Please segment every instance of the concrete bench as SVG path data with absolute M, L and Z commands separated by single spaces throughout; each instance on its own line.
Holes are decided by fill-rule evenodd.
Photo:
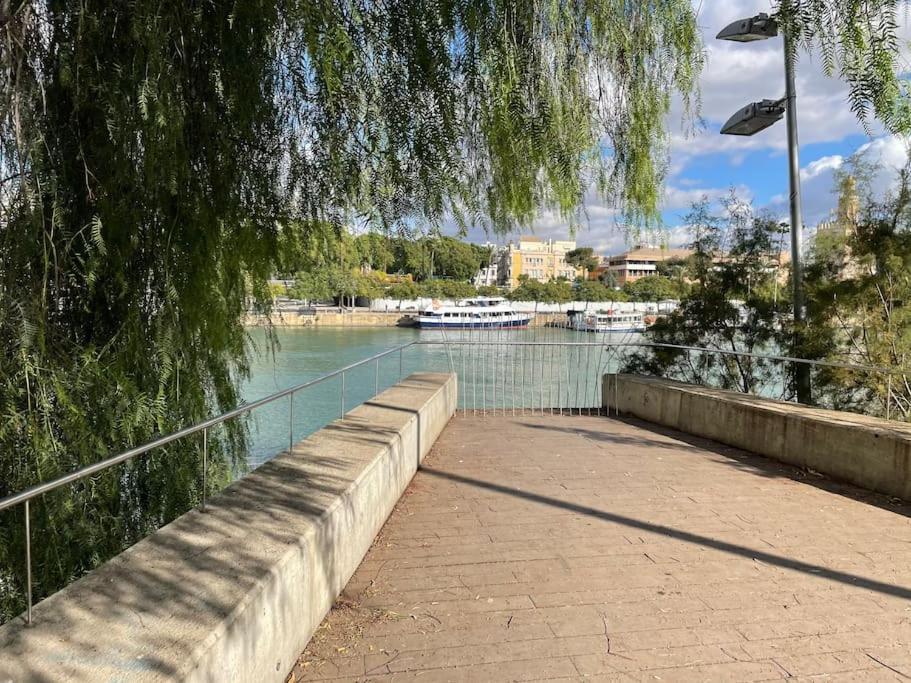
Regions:
M 734 392 L 703 387 L 658 378 L 623 374 L 603 377 L 603 407 L 685 432 L 710 439 L 797 466 L 809 468 L 854 485 L 907 500 L 911 497 L 911 425 L 857 414 L 821 409 Z
M 456 409 L 457 392 L 454 374 L 414 374 L 294 446 L 210 500 L 206 512 L 193 510 L 36 606 L 31 628 L 18 619 L 0 628 L 0 681 L 108 681 L 117 680 L 282 681 L 360 562 L 422 460 Z

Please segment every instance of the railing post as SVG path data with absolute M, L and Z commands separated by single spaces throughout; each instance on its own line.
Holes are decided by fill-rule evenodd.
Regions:
M 399 349 L 399 380 L 401 381 L 403 377 L 403 350 L 405 349 Z
M 614 400 L 615 416 L 620 417 L 619 402 L 619 367 L 618 367 L 614 377 Z
M 26 624 L 32 625 L 32 581 L 31 558 L 30 535 L 30 502 L 27 498 L 24 503 L 25 515 L 25 534 L 27 589 L 27 605 Z
M 203 428 L 203 456 L 202 479 L 202 497 L 201 510 L 206 511 L 207 487 L 207 428 Z
M 379 391 L 379 359 L 377 358 L 375 362 L 375 387 L 374 396 L 378 395 Z
M 886 418 L 887 420 L 891 419 L 891 413 L 892 391 L 892 376 L 891 371 L 887 376 L 887 389 L 886 412 Z
M 294 393 L 292 392 L 289 396 L 289 453 L 293 448 L 294 443 L 293 436 L 293 403 Z
M 343 371 L 341 374 L 341 381 L 340 404 L 340 417 L 344 418 L 345 410 L 345 374 Z

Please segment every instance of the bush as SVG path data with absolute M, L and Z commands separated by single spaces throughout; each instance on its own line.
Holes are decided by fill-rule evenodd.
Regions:
M 658 301 L 666 299 L 680 299 L 683 295 L 681 283 L 665 276 L 656 275 L 644 277 L 626 284 L 623 289 L 632 301 Z

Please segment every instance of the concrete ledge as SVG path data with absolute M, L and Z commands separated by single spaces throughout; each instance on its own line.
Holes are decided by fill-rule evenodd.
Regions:
M 207 512 L 191 511 L 36 607 L 32 628 L 17 620 L 0 628 L 0 681 L 110 681 L 115 680 L 282 681 L 360 562 L 424 457 L 454 412 L 458 396 L 454 374 L 415 374 L 303 441 L 211 499 Z
M 604 406 L 630 415 L 802 467 L 806 467 L 861 487 L 911 501 L 911 425 L 843 412 L 819 409 L 727 391 L 706 388 L 657 378 L 623 374 L 603 376 Z

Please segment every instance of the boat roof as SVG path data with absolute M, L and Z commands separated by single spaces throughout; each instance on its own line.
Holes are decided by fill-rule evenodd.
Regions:
M 503 297 L 493 297 L 479 296 L 463 300 L 463 303 L 470 305 L 481 305 L 502 303 L 507 300 Z

